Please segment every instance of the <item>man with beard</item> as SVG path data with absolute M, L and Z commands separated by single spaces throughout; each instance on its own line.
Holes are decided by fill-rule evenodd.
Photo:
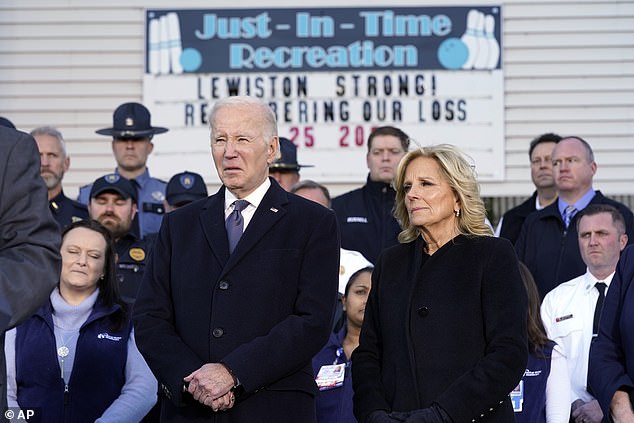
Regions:
M 88 207 L 88 211 L 91 218 L 98 221 L 108 229 L 115 241 L 115 247 L 117 255 L 116 271 L 120 283 L 119 288 L 121 294 L 126 301 L 133 303 L 136 298 L 146 265 L 146 261 L 151 249 L 153 237 L 147 237 L 142 240 L 131 225 L 137 212 L 137 203 L 136 192 L 130 181 L 117 174 L 109 174 L 97 179 L 93 184 L 90 193 L 90 201 Z
M 70 165 L 70 159 L 66 151 L 65 142 L 61 133 L 55 128 L 48 126 L 43 126 L 32 130 L 30 134 L 36 140 L 40 155 L 40 173 L 48 190 L 48 198 L 50 211 L 62 230 L 64 228 L 74 221 L 81 220 L 88 218 L 88 212 L 86 206 L 65 196 L 62 185 L 62 180 Z

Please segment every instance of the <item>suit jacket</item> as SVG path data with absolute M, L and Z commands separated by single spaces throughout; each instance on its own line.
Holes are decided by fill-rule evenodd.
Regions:
M 599 335 L 591 345 L 588 377 L 591 388 L 599 402 L 605 417 L 603 422 L 610 422 L 610 403 L 615 392 L 621 388 L 630 392 L 630 400 L 634 401 L 633 395 L 634 389 L 634 286 L 634 246 L 628 246 L 622 254 L 605 300 L 600 320 Z
M 40 165 L 39 154 L 36 143 L 30 135 L 8 128 L 0 127 L 0 319 L 1 347 L 4 343 L 4 332 L 28 317 L 41 305 L 45 303 L 50 293 L 59 280 L 60 269 L 59 252 L 60 235 L 58 227 L 48 208 L 47 190 L 40 175 Z M 0 354 L 0 405 L 3 411 L 6 406 L 6 382 L 4 354 Z
M 230 256 L 224 221 L 224 187 L 212 196 L 165 215 L 135 306 L 135 332 L 138 346 L 159 381 L 160 389 L 171 401 L 163 401 L 162 418 L 167 421 L 210 421 L 211 409 L 199 404 L 187 393 L 182 392 L 183 378 L 206 363 L 223 362 L 232 370 L 245 390 L 231 410 L 215 414 L 217 422 L 314 422 L 314 396 L 317 391 L 312 372 L 311 359 L 327 341 L 337 295 L 339 244 L 336 217 L 330 209 L 286 192 L 271 178 L 271 185 L 234 251 Z
M 366 308 L 359 346 L 352 355 L 354 398 L 354 411 L 359 422 L 365 422 L 369 414 L 374 410 L 407 411 L 425 408 L 437 402 L 455 422 L 515 422 L 509 395 L 522 378 L 527 361 L 527 299 L 514 252 L 508 240 L 485 236 L 468 237 L 460 235 L 430 256 L 424 255 L 422 239 L 392 247 L 383 252 L 372 275 L 372 288 Z

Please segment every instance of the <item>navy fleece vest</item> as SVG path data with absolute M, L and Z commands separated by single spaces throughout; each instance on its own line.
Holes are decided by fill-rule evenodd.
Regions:
M 524 399 L 522 412 L 515 412 L 516 423 L 546 423 L 546 386 L 551 367 L 552 350 L 555 344 L 553 342 L 549 342 L 538 355 L 529 352 L 526 371 L 522 379 L 524 386 Z
M 99 298 L 89 317 L 80 330 L 71 378 L 67 388 L 62 378 L 57 356 L 50 302 L 38 310 L 36 314 L 17 328 L 16 337 L 16 367 L 17 399 L 22 409 L 34 409 L 37 415 L 28 421 L 36 422 L 55 422 L 82 423 L 95 421 L 120 394 L 125 381 L 125 369 L 127 357 L 127 346 L 131 327 L 128 323 L 121 331 L 113 332 L 109 327 L 110 321 L 109 316 L 118 310 L 118 306 L 106 309 Z

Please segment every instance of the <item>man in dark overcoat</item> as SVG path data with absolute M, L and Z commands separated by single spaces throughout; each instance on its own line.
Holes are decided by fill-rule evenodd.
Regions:
M 334 212 L 313 202 L 288 193 L 267 175 L 269 164 L 279 156 L 279 144 L 274 114 L 265 102 L 249 97 L 230 97 L 216 103 L 210 114 L 212 157 L 223 186 L 216 194 L 169 213 L 164 218 L 135 307 L 135 327 L 137 343 L 160 384 L 160 391 L 170 401 L 162 401 L 161 420 L 172 422 L 276 422 L 315 423 L 314 397 L 317 392 L 310 361 L 325 343 L 329 335 L 337 292 L 339 261 L 339 240 Z

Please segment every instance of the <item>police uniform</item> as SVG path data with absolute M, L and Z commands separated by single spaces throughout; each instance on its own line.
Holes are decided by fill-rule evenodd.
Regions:
M 75 221 L 88 219 L 88 213 L 86 205 L 73 200 L 64 195 L 62 190 L 58 195 L 49 201 L 49 207 L 53 216 L 62 230 Z
M 144 173 L 131 180 L 136 191 L 138 211 L 133 224 L 142 238 L 149 234 L 158 232 L 165 211 L 163 203 L 165 196 L 166 182 L 151 177 L 146 166 Z M 140 103 L 130 102 L 122 104 L 116 108 L 113 114 L 113 126 L 97 130 L 96 134 L 111 136 L 115 139 L 151 139 L 154 135 L 167 132 L 168 128 L 151 126 L 151 114 L 148 109 Z M 91 189 L 91 185 L 81 186 L 78 200 L 84 204 L 88 204 Z M 115 169 L 115 174 L 119 174 L 119 169 Z
M 125 301 L 132 304 L 135 300 L 142 280 L 146 264 L 150 254 L 156 236 L 152 234 L 142 239 L 132 232 L 128 233 L 115 242 L 115 248 L 118 258 L 116 267 L 116 271 L 120 293 Z
M 155 236 L 151 234 L 145 238 L 139 237 L 136 229 L 132 227 L 126 234 L 115 240 L 115 250 L 117 255 L 116 272 L 121 296 L 129 303 L 133 303 L 136 298 L 150 252 Z M 116 193 L 126 200 L 130 199 L 133 203 L 137 203 L 136 193 L 132 183 L 118 174 L 108 174 L 96 180 L 92 185 L 89 198 L 94 198 L 105 192 L 112 192 Z
M 166 181 L 151 177 L 147 168 L 145 172 L 133 180 L 136 186 L 138 202 L 138 212 L 134 222 L 138 221 L 138 227 L 143 238 L 149 234 L 158 232 L 165 211 L 163 201 L 165 197 L 166 185 Z M 89 196 L 92 184 L 80 187 L 79 198 L 80 203 L 88 204 L 89 200 Z M 119 174 L 117 169 L 115 169 L 115 174 Z

